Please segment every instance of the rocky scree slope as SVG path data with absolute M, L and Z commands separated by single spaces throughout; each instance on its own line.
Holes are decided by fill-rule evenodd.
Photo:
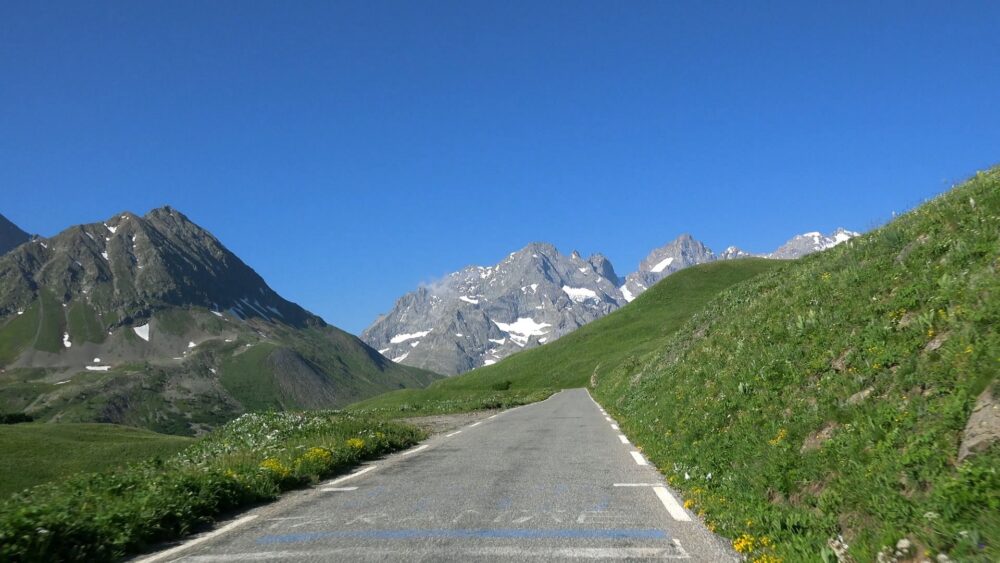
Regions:
M 426 385 L 434 375 L 390 362 L 356 338 L 336 328 L 274 292 L 261 277 L 210 234 L 176 210 L 164 206 L 142 217 L 125 212 L 103 222 L 72 227 L 51 238 L 36 238 L 0 258 L 0 411 L 25 411 L 41 419 L 125 423 L 173 433 L 199 433 L 248 409 L 336 407 L 390 389 Z

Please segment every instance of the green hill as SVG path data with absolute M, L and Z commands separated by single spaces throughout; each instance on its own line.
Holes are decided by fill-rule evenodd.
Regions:
M 730 537 L 752 558 L 774 555 L 797 561 L 833 557 L 827 541 L 840 535 L 858 561 L 874 561 L 879 551 L 905 538 L 914 545 L 913 555 L 948 553 L 954 560 L 1000 561 L 1000 451 L 996 445 L 963 460 L 958 457 L 965 427 L 977 401 L 985 405 L 1000 369 L 1000 170 L 995 169 L 929 202 L 872 233 L 733 287 L 696 315 L 663 346 L 640 361 L 598 381 L 595 397 L 621 422 L 621 426 L 718 531 Z
M 60 424 L 29 423 L 0 425 L 0 473 L 4 476 L 0 483 L 0 499 L 35 485 L 59 479 L 80 472 L 92 472 L 123 467 L 126 463 L 142 461 L 155 456 L 166 457 L 192 444 L 193 439 L 160 434 L 140 429 L 108 424 Z
M 537 399 L 558 388 L 590 386 L 596 398 L 619 420 L 621 427 L 715 531 L 733 539 L 733 547 L 754 561 L 838 561 L 836 551 L 857 561 L 920 560 L 946 554 L 953 561 L 1000 561 L 1000 429 L 996 417 L 1000 352 L 1000 170 L 994 168 L 871 233 L 827 251 L 785 264 L 753 260 L 708 264 L 671 275 L 628 306 L 546 346 L 514 355 L 495 365 L 434 383 L 428 389 L 388 393 L 352 406 L 393 415 L 441 412 L 510 405 Z M 898 558 L 892 553 L 901 539 L 911 546 Z M 978 444 L 966 429 L 978 428 Z
M 709 263 L 685 269 L 664 279 L 627 306 L 587 325 L 549 344 L 513 355 L 494 365 L 477 369 L 469 373 L 437 381 L 425 389 L 409 389 L 387 393 L 353 405 L 351 409 L 380 410 L 390 415 L 446 412 L 513 405 L 544 397 L 554 389 L 587 386 L 592 378 L 599 381 L 617 370 L 634 364 L 638 358 L 660 347 L 693 314 L 726 288 L 764 272 L 781 268 L 786 262 L 761 259 L 744 259 Z

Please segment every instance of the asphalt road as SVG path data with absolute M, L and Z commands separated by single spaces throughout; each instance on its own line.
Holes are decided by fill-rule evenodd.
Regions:
M 355 473 L 291 495 L 239 517 L 216 531 L 146 561 L 224 562 L 235 561 L 535 561 L 679 559 L 714 562 L 739 560 L 724 540 L 713 534 L 678 503 L 679 498 L 618 430 L 584 389 L 561 392 L 545 401 L 513 409 L 430 440 L 414 448 L 363 466 Z

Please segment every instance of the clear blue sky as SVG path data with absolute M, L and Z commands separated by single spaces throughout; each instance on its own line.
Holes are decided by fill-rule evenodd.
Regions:
M 1000 4 L 993 2 L 478 2 L 170 2 L 2 2 L 0 12 L 0 211 L 26 230 L 50 236 L 70 225 L 170 203 L 213 232 L 284 295 L 347 330 L 358 332 L 413 287 L 471 263 L 491 264 L 532 240 L 550 241 L 564 251 L 604 252 L 623 276 L 652 248 L 688 231 L 718 251 L 733 243 L 753 251 L 769 251 L 795 233 L 836 228 L 868 229 L 1000 159 Z

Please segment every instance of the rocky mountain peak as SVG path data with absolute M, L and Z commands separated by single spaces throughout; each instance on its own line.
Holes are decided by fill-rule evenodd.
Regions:
M 274 320 L 296 326 L 323 323 L 320 319 L 278 296 L 255 271 L 245 264 L 207 231 L 173 208 L 164 207 L 151 211 L 142 217 L 130 212 L 119 213 L 101 222 L 70 227 L 52 238 L 38 238 L 0 258 L 0 276 L 8 281 L 0 289 L 0 312 L 23 308 L 35 298 L 39 287 L 49 289 L 63 304 L 82 299 L 103 313 L 114 312 L 120 319 L 142 319 L 161 307 L 198 306 L 221 312 L 226 310 L 236 317 Z
M 447 374 L 453 374 L 493 363 L 515 351 L 545 343 L 619 307 L 623 302 L 616 286 L 618 279 L 609 260 L 596 254 L 585 261 L 577 251 L 565 256 L 549 243 L 532 243 L 492 266 L 469 266 L 399 299 L 391 312 L 379 317 L 361 336 L 363 340 L 394 361 Z
M 4 254 L 18 246 L 30 240 L 30 235 L 21 229 L 2 215 L 0 215 L 0 255 Z

